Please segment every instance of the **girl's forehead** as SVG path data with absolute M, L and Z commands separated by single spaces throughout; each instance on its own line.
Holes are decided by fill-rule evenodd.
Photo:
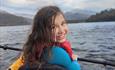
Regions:
M 58 19 L 63 18 L 64 20 L 64 17 L 62 13 L 58 13 L 55 18 Z
M 65 22 L 65 19 L 63 15 L 61 14 L 57 14 L 59 15 L 56 15 L 55 19 L 54 24 L 57 24 L 61 22 Z

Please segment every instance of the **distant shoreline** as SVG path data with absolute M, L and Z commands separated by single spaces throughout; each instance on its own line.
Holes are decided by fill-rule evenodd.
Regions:
M 5 26 L 16 26 L 27 25 L 32 25 L 30 24 L 19 24 L 11 25 L 7 24 L 9 25 L 0 25 L 0 27 Z
M 30 24 L 5 24 L 7 25 L 3 24 L 0 24 L 0 28 L 2 26 L 14 26 L 27 25 L 32 25 Z M 75 22 L 71 21 L 67 21 L 68 24 L 75 24 L 88 23 L 100 23 L 98 22 L 77 22 L 73 21 Z M 103 22 L 115 22 L 115 21 L 100 21 Z

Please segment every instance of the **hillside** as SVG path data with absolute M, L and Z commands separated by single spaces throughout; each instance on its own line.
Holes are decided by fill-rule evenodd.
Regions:
M 75 9 L 70 11 L 69 11 L 65 13 L 65 18 L 68 20 L 72 21 L 72 20 L 76 22 L 78 22 L 83 21 L 87 19 L 92 15 L 96 13 L 94 12 L 85 10 Z
M 0 26 L 7 26 L 20 25 L 26 25 L 30 24 L 30 21 L 29 23 L 28 18 L 24 18 L 19 16 L 14 15 L 4 11 L 0 11 Z
M 96 13 L 96 15 L 93 15 L 86 20 L 88 22 L 94 22 L 107 21 L 115 21 L 115 9 L 110 9 L 108 10 L 104 10 L 99 13 Z

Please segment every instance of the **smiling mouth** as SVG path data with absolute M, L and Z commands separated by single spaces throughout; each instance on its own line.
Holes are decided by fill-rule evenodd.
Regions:
M 58 38 L 56 39 L 60 40 L 65 39 L 65 35 L 61 35 L 56 37 Z

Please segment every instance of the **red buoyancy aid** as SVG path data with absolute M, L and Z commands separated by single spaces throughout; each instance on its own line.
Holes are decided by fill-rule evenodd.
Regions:
M 72 60 L 72 55 L 73 53 L 71 47 L 71 45 L 69 41 L 65 40 L 64 42 L 60 43 L 59 44 L 60 47 L 64 48 L 69 55 Z

